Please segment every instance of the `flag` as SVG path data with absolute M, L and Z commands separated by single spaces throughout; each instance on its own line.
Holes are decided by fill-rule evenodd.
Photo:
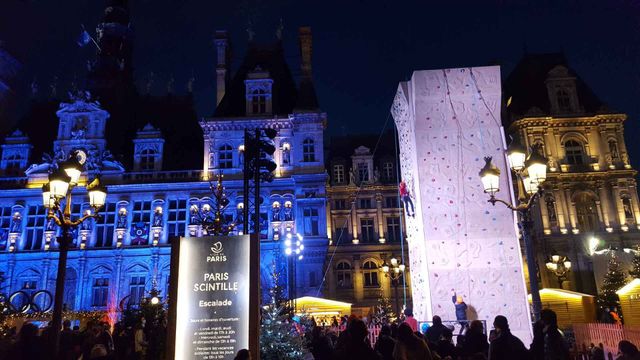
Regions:
M 78 37 L 77 41 L 78 46 L 83 47 L 85 46 L 91 41 L 91 37 L 89 33 L 82 27 L 82 31 Z

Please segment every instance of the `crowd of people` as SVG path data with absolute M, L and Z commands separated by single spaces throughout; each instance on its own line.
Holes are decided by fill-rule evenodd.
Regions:
M 454 345 L 454 328 L 444 325 L 439 316 L 434 316 L 431 326 L 424 332 L 418 331 L 416 322 L 409 311 L 403 322 L 383 325 L 374 346 L 370 346 L 367 324 L 360 319 L 350 318 L 347 323 L 346 329 L 337 335 L 332 328 L 314 327 L 310 335 L 309 346 L 314 359 L 318 360 L 339 359 L 418 360 L 445 359 L 454 360 L 560 360 L 570 359 L 569 347 L 564 335 L 558 328 L 556 312 L 546 309 L 541 312 L 541 319 L 534 324 L 534 338 L 528 349 L 523 342 L 510 331 L 508 319 L 500 315 L 495 317 L 492 330 L 488 334 L 481 321 L 475 320 L 464 325 Z M 640 354 L 635 346 L 627 341 L 621 341 L 617 359 L 626 360 L 640 360 Z M 589 360 L 605 360 L 601 343 L 600 347 L 593 345 L 588 354 Z
M 103 360 L 140 360 L 149 358 L 147 354 L 148 343 L 146 339 L 149 335 L 145 331 L 144 318 L 134 326 L 127 327 L 122 323 L 116 323 L 112 330 L 110 323 L 98 321 L 89 321 L 82 330 L 77 325 L 72 328 L 69 320 L 64 321 L 59 340 L 59 355 L 57 359 L 64 360 L 90 359 Z M 21 326 L 20 331 L 7 337 L 0 348 L 0 359 L 23 360 L 56 359 L 51 353 L 53 348 L 51 341 L 51 326 L 40 329 L 34 324 L 27 322 Z

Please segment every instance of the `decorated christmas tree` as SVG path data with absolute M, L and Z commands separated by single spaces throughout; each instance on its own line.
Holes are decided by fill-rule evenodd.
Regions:
M 381 296 L 378 298 L 378 302 L 374 309 L 373 319 L 376 323 L 381 324 L 389 324 L 397 318 L 393 310 L 390 299 L 386 297 Z
M 602 308 L 608 308 L 612 309 L 615 308 L 620 310 L 620 304 L 618 296 L 615 292 L 626 284 L 626 276 L 624 272 L 621 268 L 620 264 L 613 251 L 612 251 L 611 259 L 609 260 L 607 273 L 605 274 L 598 299 L 598 305 Z
M 279 284 L 280 273 L 277 269 L 274 261 L 272 268 L 273 287 L 270 289 L 271 301 L 262 309 L 262 321 L 260 335 L 260 359 L 277 360 L 302 359 L 306 352 L 304 339 L 295 322 L 290 320 L 289 311 L 283 304 L 282 294 L 283 292 Z
M 640 247 L 638 247 L 634 253 L 634 257 L 632 261 L 632 269 L 628 271 L 632 278 L 640 278 Z

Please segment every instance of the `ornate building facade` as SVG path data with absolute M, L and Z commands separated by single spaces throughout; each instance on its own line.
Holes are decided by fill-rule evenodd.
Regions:
M 520 139 L 524 146 L 540 145 L 544 156 L 549 159 L 547 180 L 544 184 L 544 193 L 536 210 L 535 231 L 540 281 L 544 287 L 559 287 L 558 278 L 544 267 L 550 256 L 556 254 L 567 257 L 573 264 L 568 279 L 561 285 L 572 290 L 595 294 L 606 270 L 606 259 L 613 251 L 624 260 L 630 259 L 622 250 L 626 248 L 635 248 L 640 242 L 640 211 L 637 192 L 636 171 L 630 164 L 624 136 L 624 124 L 628 115 L 608 109 L 570 68 L 562 54 L 525 55 L 506 80 L 504 90 L 509 132 Z
M 387 133 L 379 143 L 384 145 L 376 148 L 376 138 L 364 137 L 332 138 L 329 154 L 327 170 L 330 176 L 330 183 L 327 187 L 327 232 L 329 236 L 329 245 L 325 269 L 326 276 L 324 293 L 328 298 L 352 303 L 352 313 L 367 316 L 380 297 L 388 298 L 393 305 L 397 301 L 400 309 L 406 304 L 411 307 L 410 279 L 407 254 L 405 246 L 403 209 L 398 190 L 397 162 L 395 153 L 393 133 Z M 392 258 L 400 259 L 406 266 L 405 273 L 399 280 L 397 294 L 391 280 L 382 270 L 383 263 L 389 264 Z M 372 149 L 376 150 L 374 155 Z
M 297 295 L 318 294 L 328 241 L 325 218 L 325 190 L 326 176 L 323 153 L 323 134 L 327 115 L 319 110 L 311 77 L 311 33 L 309 28 L 301 28 L 302 75 L 298 82 L 291 75 L 280 38 L 267 47 L 252 42 L 240 68 L 230 77 L 229 54 L 218 56 L 219 72 L 225 72 L 218 96 L 219 101 L 214 115 L 199 122 L 187 117 L 173 119 L 173 123 L 185 128 L 195 124 L 202 130 L 185 137 L 152 121 L 128 136 L 133 144 L 129 159 L 124 159 L 120 152 L 110 153 L 110 124 L 127 118 L 115 118 L 87 93 L 76 93 L 68 102 L 61 102 L 56 113 L 58 126 L 53 144 L 49 143 L 47 151 L 36 153 L 28 137 L 37 132 L 36 127 L 14 132 L 5 139 L 0 157 L 0 269 L 5 279 L 0 292 L 48 290 L 53 292 L 56 277 L 58 228 L 48 220 L 42 201 L 41 188 L 56 160 L 65 159 L 72 152 L 81 150 L 87 155 L 86 170 L 81 177 L 81 184 L 99 174 L 108 188 L 107 202 L 100 219 L 86 222 L 75 231 L 73 247 L 69 254 L 64 301 L 68 310 L 111 310 L 128 303 L 135 304 L 153 288 L 168 294 L 170 237 L 204 235 L 197 212 L 208 217 L 212 204 L 209 181 L 222 172 L 229 202 L 225 218 L 241 224 L 242 194 L 243 133 L 245 129 L 272 128 L 277 130 L 275 160 L 278 165 L 274 181 L 263 185 L 261 210 L 262 288 L 265 293 L 272 285 L 270 276 L 274 262 L 283 272 L 289 271 L 282 249 L 282 240 L 290 233 L 304 236 L 304 258 L 297 263 Z M 193 159 L 184 159 L 183 167 L 176 170 L 177 159 L 190 153 L 182 149 L 197 147 L 199 143 L 205 145 L 198 162 L 203 166 L 183 169 Z M 87 194 L 79 188 L 74 193 L 73 216 L 79 216 L 89 209 Z M 228 41 L 224 32 L 218 32 L 216 42 L 218 50 L 226 51 Z M 109 87 L 101 82 L 103 91 Z

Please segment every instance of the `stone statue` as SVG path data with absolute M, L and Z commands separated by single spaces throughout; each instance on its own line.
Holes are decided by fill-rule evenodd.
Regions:
M 161 209 L 157 209 L 154 211 L 153 222 L 153 227 L 162 227 L 163 225 L 162 213 Z
M 279 221 L 281 220 L 280 216 L 281 210 L 280 206 L 277 206 L 272 208 L 272 221 Z
M 374 170 L 374 174 L 373 181 L 374 183 L 378 183 L 380 179 L 380 172 L 378 168 L 375 168 Z
M 349 185 L 355 185 L 356 183 L 355 175 L 352 168 L 351 170 L 350 168 L 349 173 Z
M 10 232 L 13 233 L 20 233 L 22 229 L 22 218 L 21 214 L 17 213 L 13 216 L 10 227 Z
M 557 221 L 556 215 L 555 206 L 554 200 L 549 198 L 546 201 L 547 210 L 549 221 L 553 222 Z

